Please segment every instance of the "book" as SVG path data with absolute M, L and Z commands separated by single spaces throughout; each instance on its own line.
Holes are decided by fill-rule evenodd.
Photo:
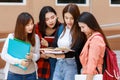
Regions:
M 20 59 L 26 59 L 26 55 L 31 52 L 30 51 L 31 44 L 15 38 L 13 39 L 9 39 L 8 47 L 8 51 L 7 51 L 9 55 L 11 55 L 13 57 Z M 19 64 L 15 64 L 15 66 L 17 66 L 22 69 L 24 70 L 28 69 L 27 68 Z
M 75 76 L 75 80 L 86 80 L 87 76 L 88 75 L 82 74 L 76 74 Z M 92 80 L 103 80 L 103 74 L 96 74 L 94 75 Z
M 69 52 L 69 51 L 73 52 L 75 51 L 67 48 L 55 48 L 49 47 L 47 48 L 40 48 L 40 51 L 45 51 L 43 52 L 47 54 L 50 53 L 57 54 L 61 54 Z

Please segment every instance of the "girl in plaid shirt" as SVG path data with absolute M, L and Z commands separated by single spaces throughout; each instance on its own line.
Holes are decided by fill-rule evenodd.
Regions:
M 51 45 L 53 41 L 54 36 L 56 32 L 56 31 L 61 24 L 60 22 L 59 24 L 58 18 L 56 12 L 52 7 L 48 6 L 44 6 L 41 10 L 39 16 L 39 21 L 36 25 L 36 33 L 38 34 L 41 41 L 41 48 L 50 47 L 51 47 Z M 37 80 L 54 80 L 52 79 L 53 75 L 56 62 L 56 59 L 52 58 L 49 58 L 43 54 L 41 54 L 41 58 L 37 61 L 38 69 L 38 77 L 39 79 Z M 45 37 L 52 37 L 52 39 L 48 38 Z

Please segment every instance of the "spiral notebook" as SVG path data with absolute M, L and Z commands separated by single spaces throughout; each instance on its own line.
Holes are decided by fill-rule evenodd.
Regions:
M 13 57 L 20 59 L 26 59 L 26 55 L 31 52 L 30 51 L 31 44 L 20 40 L 18 39 L 9 39 L 8 48 L 8 54 L 12 56 Z M 24 70 L 26 70 L 26 67 L 23 67 L 23 66 L 19 64 L 15 64 L 15 66 L 17 66 L 23 69 Z

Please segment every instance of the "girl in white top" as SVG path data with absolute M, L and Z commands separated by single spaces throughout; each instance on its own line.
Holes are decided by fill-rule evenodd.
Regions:
M 78 6 L 74 4 L 68 4 L 68 6 L 67 4 L 63 10 L 63 17 L 64 23 L 63 30 L 59 37 L 55 37 L 55 41 L 53 45 L 55 47 L 61 48 L 65 48 L 75 50 L 72 52 L 73 51 L 66 52 L 63 54 L 46 54 L 47 56 L 55 58 L 58 58 L 57 61 L 54 74 L 53 79 L 54 80 L 74 80 L 75 78 L 74 79 L 75 74 L 79 74 L 82 67 L 80 62 L 79 59 L 79 55 L 82 49 L 85 42 L 85 37 L 81 36 L 84 35 L 80 30 L 79 25 L 78 27 L 77 19 L 80 14 L 80 12 Z M 60 28 L 57 32 L 59 33 Z
M 36 80 L 37 78 L 36 72 L 37 68 L 35 61 L 37 61 L 40 57 L 39 51 L 40 45 L 40 43 L 38 35 L 35 34 L 34 29 L 34 20 L 32 16 L 28 13 L 26 12 L 24 12 L 20 14 L 17 19 L 16 24 L 15 30 L 14 33 L 10 33 L 7 38 L 3 47 L 3 49 L 1 55 L 2 59 L 6 61 L 5 72 L 5 79 L 10 80 Z M 29 55 L 26 55 L 26 59 L 28 60 L 29 58 L 29 61 L 28 61 L 21 59 L 20 59 L 13 57 L 7 53 L 8 47 L 9 38 L 10 39 L 14 39 L 12 38 L 16 38 L 23 41 L 28 42 L 30 43 L 32 47 L 31 48 Z M 24 70 L 16 66 L 13 65 L 15 64 L 20 64 L 25 67 L 27 67 L 27 70 Z

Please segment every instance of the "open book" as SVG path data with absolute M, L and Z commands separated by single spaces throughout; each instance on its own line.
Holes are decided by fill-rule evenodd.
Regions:
M 9 39 L 8 47 L 8 51 L 7 51 L 9 55 L 11 55 L 13 57 L 20 59 L 26 59 L 27 52 L 28 53 L 30 53 L 30 50 L 31 44 L 17 39 Z M 24 70 L 28 69 L 27 68 L 19 64 L 15 64 L 15 66 L 17 66 L 23 69 Z
M 55 48 L 49 47 L 47 48 L 40 48 L 40 51 L 44 51 L 44 53 L 48 53 L 59 54 L 66 53 L 70 51 L 74 51 L 73 52 L 75 51 L 68 48 Z

